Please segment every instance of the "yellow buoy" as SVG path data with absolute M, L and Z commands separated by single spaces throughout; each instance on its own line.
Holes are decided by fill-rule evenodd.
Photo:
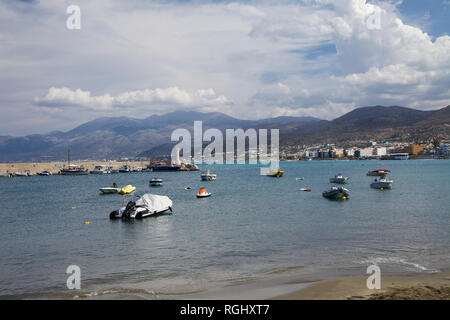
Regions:
M 86 221 L 85 224 L 88 225 L 91 223 L 88 221 Z
M 72 208 L 73 210 L 76 209 L 76 206 L 73 206 Z
M 383 191 L 383 187 L 381 187 L 380 190 Z
M 341 198 L 344 200 L 348 199 L 344 196 Z

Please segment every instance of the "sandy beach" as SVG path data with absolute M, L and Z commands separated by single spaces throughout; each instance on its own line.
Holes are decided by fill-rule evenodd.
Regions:
M 430 275 L 408 276 L 381 276 L 381 289 L 377 290 L 369 290 L 366 286 L 367 277 L 354 277 L 342 278 L 320 281 L 310 285 L 305 288 L 286 294 L 274 297 L 273 299 L 280 300 L 450 300 L 450 271 Z

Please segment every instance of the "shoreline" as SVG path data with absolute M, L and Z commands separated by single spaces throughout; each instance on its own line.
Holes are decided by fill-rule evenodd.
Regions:
M 74 291 L 47 292 L 30 294 L 4 295 L 0 299 L 51 300 L 179 300 L 450 300 L 450 271 L 429 274 L 416 273 L 404 275 L 393 275 L 381 276 L 381 290 L 371 290 L 366 287 L 367 276 L 348 276 L 332 278 L 322 280 L 301 276 L 295 274 L 279 276 L 272 278 L 255 278 L 233 281 L 207 289 L 194 290 L 190 292 L 166 293 L 158 292 L 145 288 L 132 286 L 128 287 L 109 285 L 101 289 Z
M 67 167 L 67 161 L 57 161 L 53 162 L 24 162 L 4 163 L 0 163 L 0 177 L 4 176 L 9 173 L 19 172 L 24 173 L 27 169 L 31 175 L 37 175 L 37 172 L 48 171 L 55 175 L 58 174 L 61 169 Z M 126 164 L 132 167 L 139 167 L 144 168 L 151 162 L 147 161 L 120 161 L 116 160 L 104 161 L 89 161 L 73 160 L 71 163 L 80 165 L 90 171 L 94 169 L 97 166 L 101 165 L 115 169 L 119 168 Z M 362 159 L 334 158 L 332 159 L 314 159 L 310 161 L 357 161 L 380 160 L 378 159 Z M 412 158 L 405 160 L 389 160 L 392 161 L 424 160 L 448 160 L 448 158 Z M 300 159 L 298 160 L 282 159 L 283 162 L 310 162 L 307 160 Z M 152 161 L 153 164 L 156 161 Z
M 450 271 L 440 272 L 441 273 L 398 276 L 381 276 L 381 289 L 377 290 L 373 290 L 367 289 L 366 285 L 367 277 L 345 277 L 319 281 L 311 284 L 304 288 L 284 294 L 272 297 L 271 300 L 450 300 Z

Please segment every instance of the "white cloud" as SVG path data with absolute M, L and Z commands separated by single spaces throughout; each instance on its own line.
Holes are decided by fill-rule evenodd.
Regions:
M 72 90 L 68 88 L 59 88 L 52 87 L 48 91 L 42 98 L 34 97 L 34 103 L 40 106 L 60 108 L 67 107 L 80 107 L 90 109 L 94 111 L 106 111 L 124 107 L 134 108 L 141 106 L 149 107 L 153 104 L 159 105 L 164 104 L 169 104 L 192 108 L 209 106 L 214 107 L 233 103 L 223 95 L 217 95 L 213 89 L 202 89 L 191 92 L 174 87 L 170 87 L 165 89 L 158 88 L 133 91 L 121 93 L 120 95 L 114 96 L 107 94 L 99 96 L 94 96 L 88 91 L 84 91 L 80 89 Z
M 233 2 L 234 3 L 229 3 L 226 7 L 228 10 L 236 12 L 246 17 L 263 17 L 267 15 L 262 11 L 258 9 L 254 6 L 248 5 L 244 5 L 239 3 Z

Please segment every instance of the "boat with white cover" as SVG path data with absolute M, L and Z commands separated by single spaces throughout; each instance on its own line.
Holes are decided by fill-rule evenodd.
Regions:
M 129 201 L 126 206 L 114 211 L 110 213 L 110 219 L 140 219 L 164 213 L 168 211 L 172 212 L 172 201 L 169 197 L 151 194 L 145 194 L 135 202 Z

